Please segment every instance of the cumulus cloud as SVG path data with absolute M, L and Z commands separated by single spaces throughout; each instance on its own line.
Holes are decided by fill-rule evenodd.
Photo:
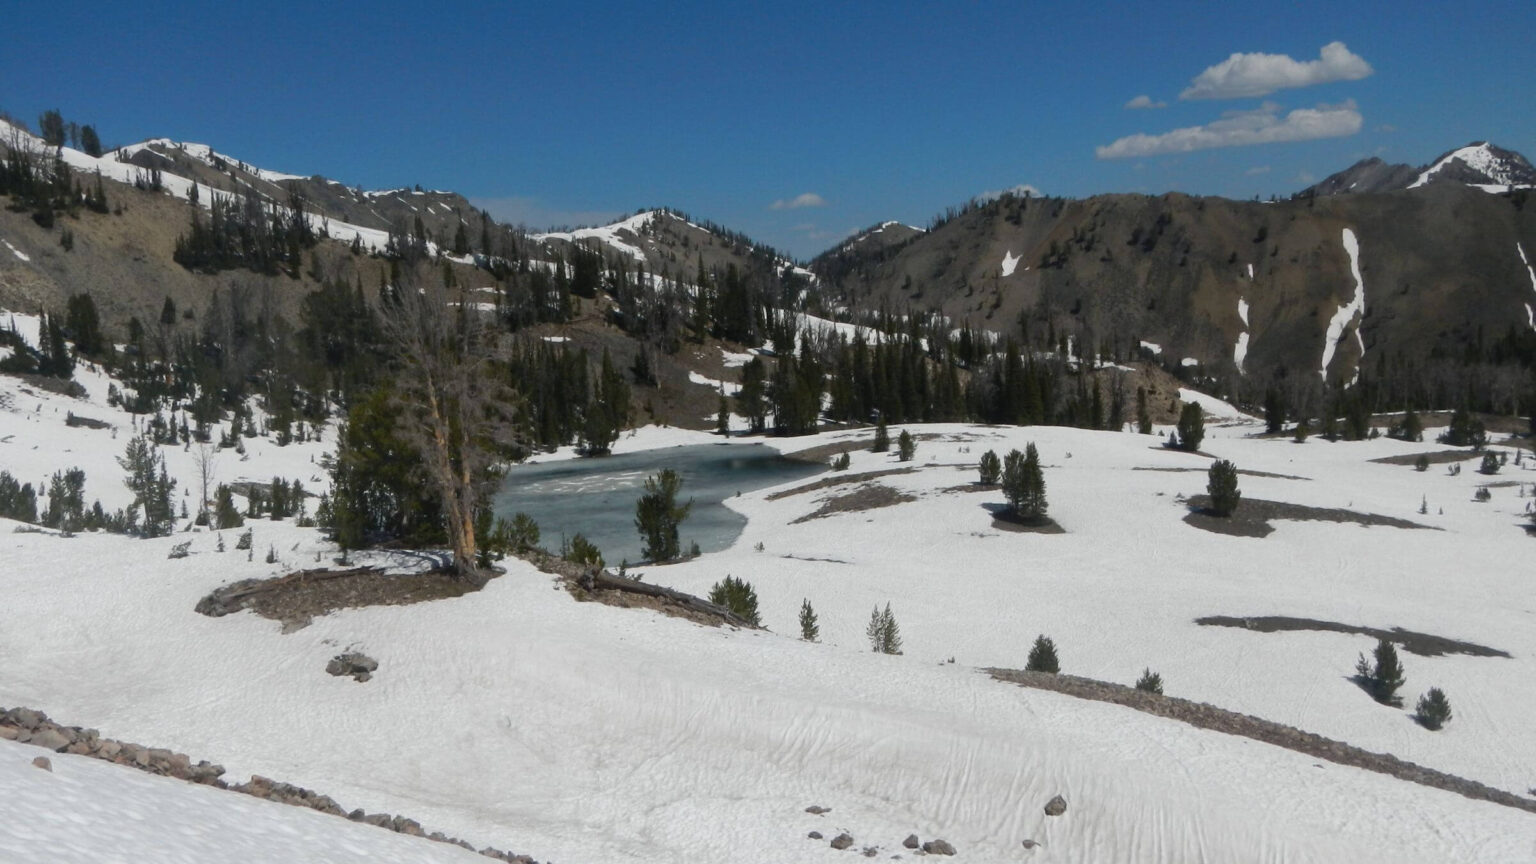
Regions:
M 1180 93 L 1181 100 L 1243 98 L 1263 96 L 1282 89 L 1303 87 L 1332 82 L 1358 80 L 1373 74 L 1373 69 L 1363 58 L 1354 54 L 1339 40 L 1322 46 L 1318 60 L 1298 61 L 1284 54 L 1234 53 L 1227 60 L 1206 69 L 1192 80 L 1191 86 Z
M 1003 189 L 985 191 L 976 196 L 978 201 L 985 202 L 991 201 L 1006 195 L 1040 197 L 1043 193 L 1031 184 L 1017 184 L 1017 185 Z
M 773 210 L 785 210 L 815 207 L 822 207 L 827 205 L 826 200 L 816 193 L 806 192 L 788 200 L 778 199 L 769 208 Z
M 1133 110 L 1138 109 L 1157 109 L 1167 107 L 1167 103 L 1163 101 L 1153 101 L 1150 96 L 1144 94 L 1137 96 L 1125 103 L 1124 108 Z
M 1123 137 L 1106 146 L 1097 147 L 1095 153 L 1099 159 L 1111 159 L 1183 153 L 1207 149 L 1343 137 L 1359 133 L 1364 121 L 1352 99 L 1338 105 L 1320 105 L 1315 108 L 1293 110 L 1283 116 L 1279 114 L 1280 106 L 1266 102 L 1258 110 L 1226 112 L 1221 119 L 1205 125 L 1177 129 L 1157 135 L 1139 134 Z

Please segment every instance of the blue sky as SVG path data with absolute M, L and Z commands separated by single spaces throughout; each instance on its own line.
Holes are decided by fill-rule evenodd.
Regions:
M 108 147 L 157 136 L 199 141 L 264 168 L 324 175 L 369 189 L 412 184 L 460 191 L 502 218 L 535 226 L 588 223 L 662 203 L 729 226 L 804 258 L 854 230 L 890 218 L 922 225 L 934 213 L 979 194 L 1026 184 L 1045 193 L 1081 197 L 1103 192 L 1182 192 L 1240 197 L 1286 195 L 1367 155 L 1416 164 L 1473 140 L 1486 139 L 1536 158 L 1535 3 L 1014 3 L 392 3 L 62 3 L 37 14 L 10 16 L 0 64 L 0 108 L 30 122 L 47 107 L 97 127 Z M 1125 107 L 1138 95 L 1156 107 Z

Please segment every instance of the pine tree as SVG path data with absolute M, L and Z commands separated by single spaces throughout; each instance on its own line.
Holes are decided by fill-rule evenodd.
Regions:
M 872 447 L 872 452 L 888 452 L 890 446 L 890 442 L 888 430 L 885 421 L 882 417 L 877 424 Z
M 803 640 L 811 642 L 819 641 L 819 626 L 817 616 L 808 599 L 803 599 L 799 615 L 799 621 Z
M 754 627 L 760 626 L 757 595 L 750 582 L 727 575 L 724 579 L 714 584 L 708 596 L 710 602 L 725 608 Z
M 1025 521 L 1037 521 L 1045 517 L 1048 507 L 1045 490 L 1045 485 L 1037 451 L 1034 444 L 1030 443 L 1023 454 L 1016 450 L 1010 451 L 1003 463 L 1002 489 L 1011 511 L 1016 518 Z
M 1425 728 L 1433 731 L 1441 728 L 1452 719 L 1452 710 L 1448 699 L 1440 688 L 1432 688 L 1418 700 L 1415 717 Z
M 1135 684 L 1135 689 L 1145 692 L 1154 693 L 1159 695 L 1163 695 L 1163 683 L 1160 674 L 1152 672 L 1148 667 L 1142 674 Z
M 1356 671 L 1358 679 L 1366 686 L 1374 699 L 1380 703 L 1390 705 L 1401 705 L 1401 699 L 1396 696 L 1396 691 L 1401 687 L 1405 680 L 1403 668 L 1399 660 L 1393 643 L 1385 639 L 1379 639 L 1374 652 L 1374 666 L 1362 653 L 1357 662 Z
M 878 605 L 874 607 L 865 632 L 873 652 L 896 655 L 902 654 L 902 642 L 896 622 L 888 602 L 882 612 Z
M 1001 463 L 995 451 L 989 450 L 981 458 L 979 464 L 979 482 L 984 485 L 993 485 L 998 482 L 1001 471 Z
M 906 462 L 911 461 L 915 454 L 915 440 L 908 430 L 903 429 L 898 437 L 898 455 L 899 461 Z
M 644 485 L 645 493 L 637 502 L 635 524 L 644 544 L 644 554 L 647 560 L 654 562 L 669 561 L 679 556 L 679 525 L 688 515 L 692 502 L 678 506 L 676 499 L 682 483 L 682 477 L 673 469 L 664 469 L 657 474 L 647 478 Z
M 1059 664 L 1055 646 L 1053 640 L 1042 634 L 1036 639 L 1027 659 L 1026 671 L 1055 674 L 1059 672 Z
M 719 398 L 718 409 L 716 424 L 716 433 L 724 437 L 728 437 L 730 433 L 730 411 L 729 402 L 726 396 L 722 393 Z
M 1276 434 L 1282 430 L 1285 419 L 1285 407 L 1282 395 L 1277 388 L 1271 387 L 1266 391 L 1264 406 L 1266 430 L 1269 434 Z
M 217 488 L 215 495 L 214 525 L 219 530 L 242 527 L 245 522 L 234 503 L 231 489 L 227 485 L 221 484 Z
M 1209 467 L 1207 491 L 1210 499 L 1209 511 L 1213 516 L 1228 517 L 1234 513 L 1241 500 L 1241 493 L 1238 487 L 1238 471 L 1234 463 L 1227 460 L 1218 460 Z
M 1139 434 L 1148 435 L 1152 433 L 1153 426 L 1147 403 L 1145 387 L 1137 387 L 1137 426 Z
M 1203 411 L 1199 403 L 1186 403 L 1181 409 L 1177 427 L 1178 438 L 1177 442 L 1178 449 L 1193 452 L 1198 450 L 1203 440 L 1204 435 L 1203 418 Z

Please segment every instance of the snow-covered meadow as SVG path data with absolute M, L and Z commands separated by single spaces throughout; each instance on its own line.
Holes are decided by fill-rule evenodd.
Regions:
M 1435 530 L 1282 521 L 1263 539 L 1216 535 L 1185 523 L 1182 497 L 1204 492 L 1207 457 L 1164 450 L 1154 437 L 1042 427 L 920 426 L 914 463 L 856 449 L 849 473 L 914 468 L 872 479 L 915 500 L 795 523 L 850 485 L 771 499 L 773 488 L 731 500 L 750 520 L 733 548 L 681 564 L 641 569 L 648 581 L 702 594 L 728 573 L 754 584 L 768 631 L 713 629 L 639 609 L 577 603 L 548 576 L 516 560 L 482 592 L 422 605 L 341 610 L 295 632 L 248 612 L 213 620 L 192 611 L 199 598 L 228 581 L 313 567 L 335 553 L 313 530 L 255 519 L 252 560 L 201 530 L 156 540 L 0 530 L 0 705 L 38 707 L 62 722 L 223 763 L 236 780 L 254 772 L 323 791 L 345 806 L 401 813 L 446 833 L 559 862 L 834 861 L 826 840 L 843 830 L 889 859 L 908 833 L 948 839 L 968 861 L 1507 861 L 1536 859 L 1536 816 L 1124 708 L 993 682 L 978 667 L 1021 666 L 1036 634 L 1054 637 L 1064 672 L 1130 684 L 1145 666 L 1162 673 L 1167 692 L 1299 727 L 1521 794 L 1536 784 L 1532 676 L 1536 642 L 1522 513 L 1528 499 L 1501 485 L 1486 504 L 1471 498 L 1480 482 L 1536 480 L 1511 462 L 1494 478 L 1370 462 L 1375 457 L 1444 449 L 1387 440 L 1337 444 L 1256 438 L 1260 426 L 1210 399 L 1205 451 L 1238 463 L 1244 497 L 1399 517 Z M 0 743 L 0 786 L 49 808 L 117 809 L 164 832 L 164 860 L 196 859 L 198 831 L 219 832 L 231 821 L 314 850 L 307 860 L 454 860 L 461 851 L 301 813 L 60 756 L 51 775 L 20 762 L 41 750 Z M 0 376 L 0 468 L 34 484 L 61 467 L 85 467 L 87 500 L 127 504 L 115 461 L 132 429 L 129 417 L 105 405 L 106 379 L 82 369 L 86 401 L 47 394 Z M 1408 704 L 1431 685 L 1445 688 L 1457 713 L 1443 732 L 1422 730 L 1405 710 L 1379 706 L 1348 679 L 1369 638 L 1328 632 L 1267 633 L 1195 625 L 1201 615 L 1286 615 L 1459 638 L 1508 652 L 1512 658 L 1403 654 Z M 993 527 L 997 491 L 973 491 L 977 458 L 1036 443 L 1060 534 L 1017 533 Z M 21 860 L 90 860 L 80 847 L 97 822 L 32 817 L 0 821 L 0 850 Z M 224 450 L 216 480 L 298 478 L 318 492 L 325 441 L 284 447 L 250 438 L 245 461 Z M 872 655 L 863 636 L 871 608 L 889 602 L 902 631 L 904 656 Z M 701 433 L 649 428 L 620 439 L 619 451 L 719 440 Z M 326 660 L 354 648 L 380 661 L 367 684 L 325 674 Z M 196 486 L 193 453 L 170 447 L 165 455 L 182 491 Z M 796 615 L 807 598 L 820 616 L 821 643 L 801 642 Z M 101 828 L 96 855 L 148 841 Z M 117 425 L 118 431 L 65 427 L 69 411 Z M 769 442 L 797 450 L 869 432 Z M 1070 803 L 1064 816 L 1046 817 L 1041 807 L 1058 792 Z M 171 546 L 191 540 L 190 557 L 168 560 Z

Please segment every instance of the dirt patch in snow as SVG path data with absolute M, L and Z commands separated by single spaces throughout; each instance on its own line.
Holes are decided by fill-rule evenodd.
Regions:
M 1194 620 L 1198 625 L 1232 627 L 1266 633 L 1301 631 L 1339 632 L 1366 636 L 1376 639 L 1384 639 L 1399 645 L 1408 652 L 1421 656 L 1443 656 L 1447 654 L 1459 654 L 1482 657 L 1511 657 L 1507 652 L 1468 642 L 1407 630 L 1396 626 L 1387 630 L 1314 619 L 1274 616 L 1236 617 L 1232 616 L 1207 616 Z
M 1420 458 L 1424 458 L 1430 464 L 1454 463 L 1479 458 L 1481 454 L 1470 449 L 1457 449 L 1415 454 L 1404 454 L 1375 458 L 1367 461 L 1374 463 L 1408 466 L 1414 466 Z
M 1067 675 L 990 668 L 982 670 L 998 680 L 1036 689 L 1048 690 L 1080 698 L 1111 703 L 1186 723 L 1193 726 L 1248 738 L 1292 750 L 1335 763 L 1377 772 L 1422 785 L 1535 813 L 1536 802 L 1475 781 L 1427 768 L 1390 755 L 1372 752 L 1295 728 L 1202 703 L 1137 690 L 1131 687 Z
M 909 467 L 845 474 L 834 474 L 803 485 L 773 493 L 767 496 L 767 500 L 779 500 L 797 495 L 845 485 L 856 484 L 890 475 L 911 473 L 914 469 Z
M 1265 478 L 1309 481 L 1313 478 L 1254 470 L 1238 469 L 1240 475 Z M 1209 469 L 1195 468 L 1138 466 L 1131 469 L 1135 471 L 1145 471 L 1175 473 L 1182 473 L 1205 472 Z
M 854 512 L 888 507 L 916 500 L 915 496 L 878 483 L 868 483 L 863 486 L 850 492 L 824 499 L 819 508 L 794 520 L 790 524 L 797 524 L 839 513 Z M 910 469 L 896 469 L 903 472 Z
M 217 589 L 197 604 L 196 611 L 214 618 L 247 609 L 263 617 L 282 622 L 285 634 L 307 626 L 313 619 L 339 609 L 387 605 L 405 605 L 461 596 L 477 589 L 471 584 L 440 570 L 406 574 L 388 574 L 377 568 L 362 567 L 348 570 L 308 570 L 266 580 L 243 580 Z
M 1187 505 L 1190 511 L 1183 520 L 1188 524 L 1201 529 L 1230 536 L 1261 538 L 1273 532 L 1272 521 L 1323 521 L 1358 524 L 1364 526 L 1382 526 L 1407 529 L 1441 530 L 1433 526 L 1425 525 L 1394 517 L 1364 513 L 1338 508 L 1320 508 L 1297 504 L 1244 497 L 1235 512 L 1227 517 L 1216 517 L 1209 512 L 1210 498 L 1202 494 L 1179 500 Z

